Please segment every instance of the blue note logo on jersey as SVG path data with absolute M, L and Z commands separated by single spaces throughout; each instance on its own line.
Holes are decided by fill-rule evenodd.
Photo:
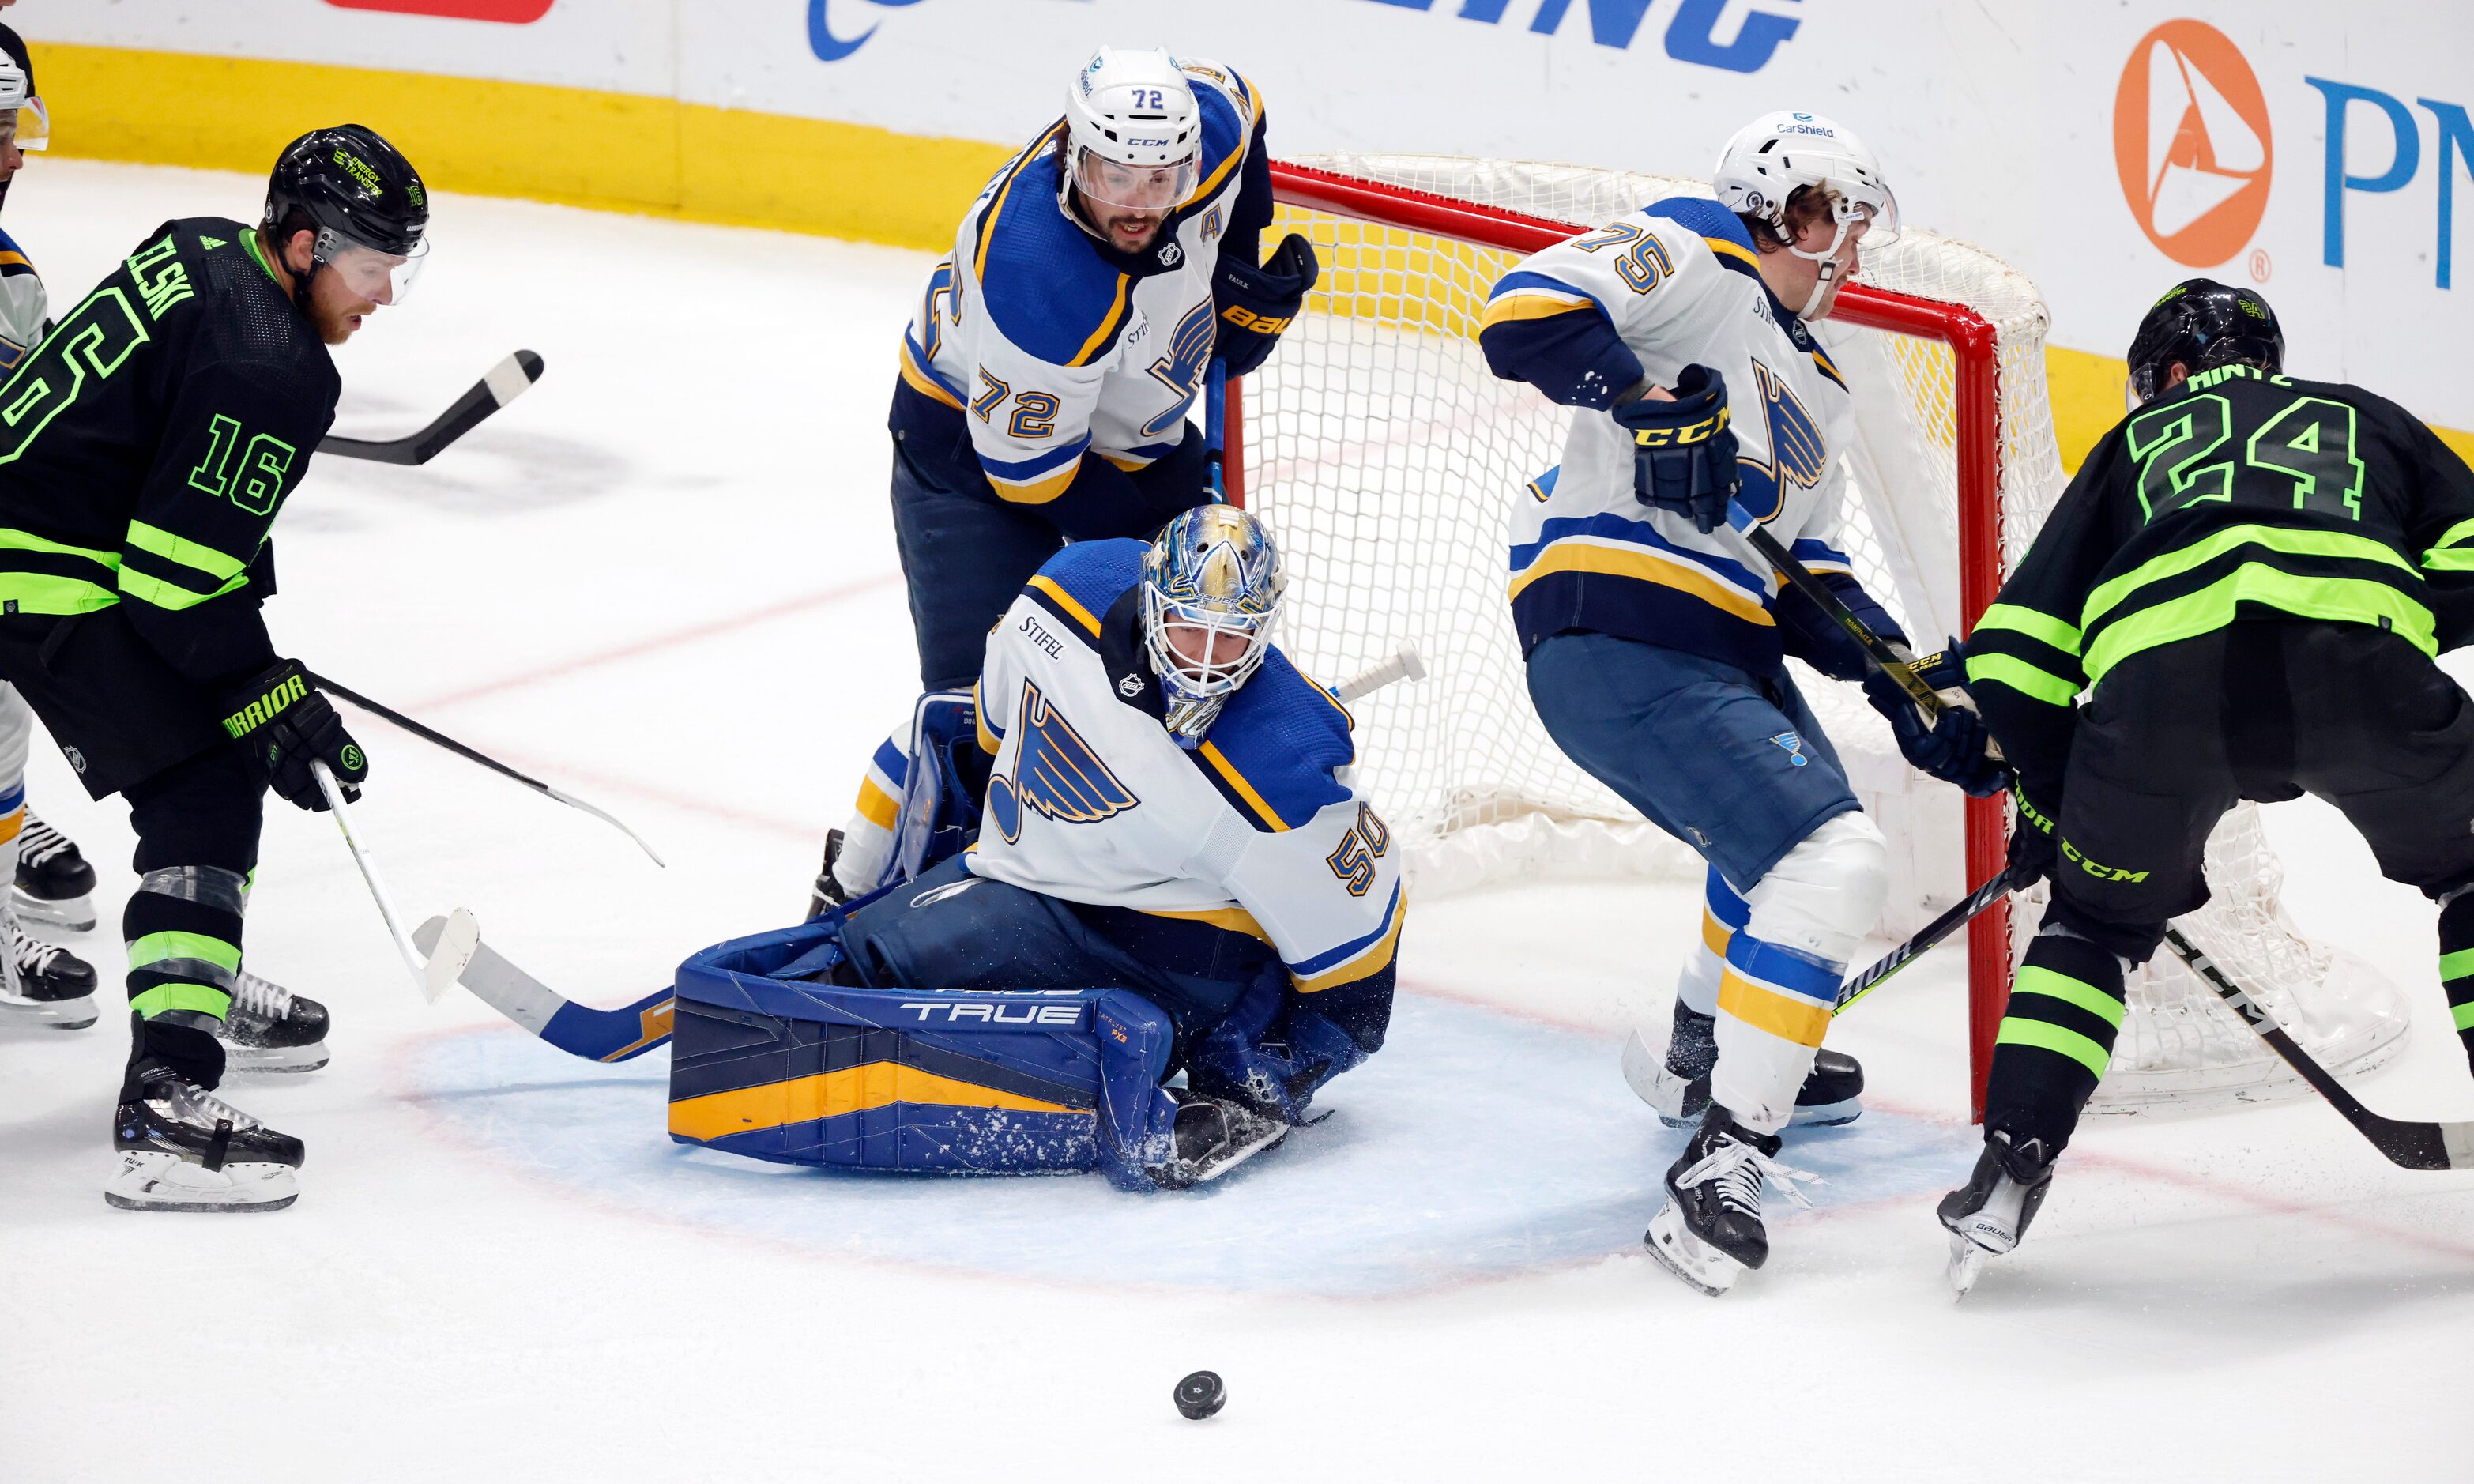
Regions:
M 1828 449 L 1819 425 L 1786 382 L 1756 357 L 1752 364 L 1770 450 L 1766 464 L 1739 458 L 1741 480 L 1739 502 L 1760 522 L 1774 520 L 1783 508 L 1783 488 L 1789 482 L 1807 490 L 1816 486 L 1828 468 Z
M 1768 740 L 1790 754 L 1790 766 L 1799 767 L 1808 766 L 1810 760 L 1802 751 L 1802 739 L 1796 731 L 1790 730 L 1773 736 Z
M 1034 684 L 1025 681 L 1016 730 L 1007 737 L 1016 749 L 1010 773 L 1001 772 L 988 784 L 987 809 L 1007 842 L 1018 840 L 1025 806 L 1047 817 L 1066 823 L 1094 823 L 1136 807 L 1140 801 L 1113 773 Z

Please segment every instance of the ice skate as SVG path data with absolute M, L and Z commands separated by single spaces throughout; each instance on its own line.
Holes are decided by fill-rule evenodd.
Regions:
M 297 1197 L 295 1173 L 304 1157 L 302 1141 L 271 1130 L 169 1068 L 149 1061 L 137 1073 L 142 1095 L 118 1107 L 112 1134 L 120 1165 L 107 1187 L 106 1202 L 121 1209 L 207 1212 L 274 1210 L 290 1205 Z
M 16 912 L 26 920 L 79 933 L 92 931 L 98 919 L 90 896 L 98 878 L 74 842 L 29 811 L 25 815 L 12 901 Z
M 1183 1189 L 1220 1178 L 1249 1157 L 1282 1143 L 1290 1129 L 1284 1122 L 1260 1115 L 1236 1103 L 1188 1094 L 1178 1110 L 1174 1124 L 1175 1154 L 1169 1161 L 1151 1170 L 1153 1180 L 1166 1189 Z
M 1710 1076 L 1716 1062 L 1715 1017 L 1691 1011 L 1679 1001 L 1675 1007 L 1673 1028 L 1664 1057 L 1652 1050 L 1642 1033 L 1636 1029 L 1623 1051 L 1623 1071 L 1628 1083 L 1670 1129 L 1695 1128 L 1710 1105 Z M 1864 1085 L 1861 1066 L 1854 1058 L 1824 1048 L 1816 1053 L 1812 1069 L 1799 1092 L 1790 1124 L 1796 1127 L 1832 1127 L 1854 1122 L 1861 1113 L 1860 1095 Z
M 1796 1205 L 1811 1205 L 1795 1182 L 1817 1178 L 1777 1163 L 1780 1136 L 1757 1134 L 1734 1122 L 1724 1107 L 1711 1105 L 1695 1134 L 1664 1178 L 1670 1200 L 1654 1218 L 1643 1239 L 1653 1256 L 1683 1280 L 1712 1298 L 1727 1293 L 1742 1271 L 1762 1267 L 1768 1254 L 1768 1241 L 1760 1211 L 1765 1183 L 1772 1180 Z
M 5 981 L 0 981 L 0 1024 L 36 1024 L 65 1030 L 92 1027 L 99 1015 L 94 997 L 98 981 L 94 969 L 71 952 L 29 936 L 13 912 L 0 911 L 8 937 L 9 964 Z
M 244 969 L 237 975 L 226 1019 L 216 1035 L 226 1048 L 229 1073 L 295 1073 L 315 1070 L 327 1064 L 330 1057 L 323 1041 L 330 1021 L 326 1008 L 319 1001 L 295 994 Z
M 1955 1295 L 1963 1297 L 1973 1288 L 1988 1258 L 2011 1253 L 2023 1237 L 2050 1188 L 2052 1162 L 2039 1138 L 2013 1146 L 2006 1131 L 1989 1131 L 1986 1144 L 1965 1186 L 1947 1195 L 1936 1207 L 1939 1218 L 1952 1236 L 1948 1276 Z

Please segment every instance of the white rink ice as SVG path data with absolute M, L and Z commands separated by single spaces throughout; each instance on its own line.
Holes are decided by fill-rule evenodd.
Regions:
M 1128 1197 L 1093 1178 L 1001 1180 L 834 1177 L 679 1149 L 663 1133 L 666 1052 L 606 1069 L 550 1052 L 463 994 L 425 1007 L 394 956 L 330 822 L 271 801 L 250 965 L 333 1007 L 332 1065 L 305 1078 L 231 1080 L 232 1098 L 309 1145 L 298 1205 L 265 1217 L 135 1216 L 104 1206 L 130 839 L 119 804 L 89 804 L 57 753 L 38 742 L 32 797 L 102 868 L 103 929 L 73 944 L 103 971 L 105 1020 L 87 1032 L 0 1032 L 0 1479 L 2467 1479 L 2466 1333 L 2474 1329 L 2474 1179 L 2395 1171 L 2314 1100 L 2219 1116 L 2091 1121 L 2027 1246 L 1953 1305 L 1930 1203 L 1968 1167 L 1959 956 L 1934 955 L 1845 1020 L 1833 1041 L 1868 1065 L 1872 1112 L 1846 1131 L 1790 1142 L 1789 1160 L 1826 1174 L 1820 1211 L 1782 1223 L 1771 1265 L 1715 1302 L 1667 1277 L 1637 1245 L 1676 1145 L 1618 1078 L 1622 1028 L 1665 992 L 1696 920 L 1688 885 L 1532 888 L 1426 904 L 1408 928 L 1393 1044 L 1325 1096 L 1337 1115 L 1203 1195 Z M 615 833 L 358 717 L 376 773 L 360 816 L 409 912 L 468 906 L 508 956 L 587 1002 L 620 1004 L 706 942 L 788 923 L 868 748 L 908 704 L 914 669 L 884 494 L 893 343 L 931 259 L 913 252 L 445 197 L 420 291 L 344 351 L 343 432 L 406 431 L 519 345 L 546 355 L 541 386 L 425 471 L 321 460 L 279 522 L 279 648 L 626 815 L 670 858 L 660 872 Z M 2413 996 L 2413 1044 L 2362 1092 L 2391 1116 L 2474 1117 L 2474 1094 L 2435 982 L 2430 908 L 2376 872 L 2333 813 L 2307 802 L 2268 813 L 2304 927 L 2372 960 Z M 6 217 L 64 306 L 165 216 L 255 213 L 260 185 L 229 176 L 37 159 Z M 1199 1367 L 1228 1378 L 1227 1410 L 1199 1426 L 1172 1410 L 1172 1383 Z

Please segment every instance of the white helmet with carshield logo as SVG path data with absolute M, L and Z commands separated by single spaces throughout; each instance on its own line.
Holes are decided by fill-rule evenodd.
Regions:
M 1738 132 L 1722 150 L 1711 181 L 1718 199 L 1729 210 L 1766 222 L 1787 238 L 1790 253 L 1821 263 L 1821 279 L 1802 313 L 1815 312 L 1836 276 L 1835 255 L 1856 223 L 1867 224 L 1865 246 L 1879 249 L 1899 237 L 1900 218 L 1896 200 L 1873 153 L 1852 132 L 1820 114 L 1781 110 L 1761 116 Z M 1817 253 L 1796 247 L 1784 227 L 1789 199 L 1801 187 L 1812 187 L 1828 194 L 1836 230 L 1830 247 Z
M 1124 210 L 1167 212 L 1182 203 L 1194 190 L 1198 176 L 1202 116 L 1190 85 L 1175 59 L 1164 50 L 1136 51 L 1102 46 L 1068 87 L 1064 170 L 1060 190 L 1078 190 L 1090 204 Z

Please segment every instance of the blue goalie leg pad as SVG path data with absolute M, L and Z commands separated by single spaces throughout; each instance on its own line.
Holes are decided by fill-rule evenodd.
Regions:
M 1166 1074 L 1176 1032 L 1170 1016 L 1150 1002 L 1126 990 L 1102 990 L 1091 1010 L 1091 1025 L 1100 1052 L 1098 1143 L 1101 1167 L 1118 1188 L 1137 1190 L 1154 1187 L 1150 1171 L 1166 1163 L 1175 1153 L 1173 1131 L 1177 1104 L 1160 1083 Z

